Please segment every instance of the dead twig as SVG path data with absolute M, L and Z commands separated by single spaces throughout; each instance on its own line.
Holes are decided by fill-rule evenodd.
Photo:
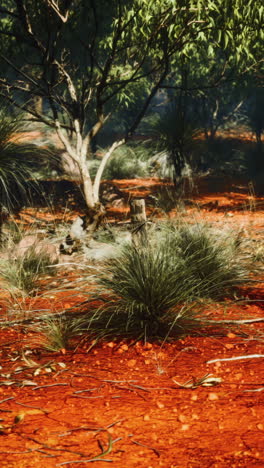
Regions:
M 254 389 L 244 390 L 244 392 L 257 392 L 264 391 L 264 387 L 260 387 L 262 388 Z
M 87 431 L 94 432 L 96 433 L 106 429 L 102 428 L 94 428 L 90 427 L 80 426 L 81 427 L 74 428 L 67 431 L 68 432 L 58 434 L 58 437 L 64 437 L 70 435 L 74 432 L 83 431 Z
M 49 414 L 49 411 L 46 410 L 38 407 L 25 404 L 19 402 L 15 400 L 14 402 L 19 405 L 25 407 L 35 409 L 41 411 L 46 414 Z
M 146 392 L 151 392 L 151 390 L 141 386 L 133 384 L 129 384 L 130 386 L 134 388 L 139 389 Z
M 106 431 L 110 428 L 119 423 L 123 422 L 126 419 L 122 419 L 109 424 L 108 426 L 104 427 L 95 428 L 82 426 L 69 430 L 67 433 L 63 433 L 58 435 L 60 437 L 71 434 L 73 432 L 78 431 L 85 430 L 97 433 L 104 431 Z
M 160 453 L 157 449 L 142 443 L 132 440 L 131 442 L 136 445 L 137 445 L 147 448 L 151 450 L 152 450 L 159 458 L 161 454 Z
M 105 397 L 101 395 L 95 396 L 86 396 L 76 395 L 72 395 L 70 396 L 74 398 L 85 399 L 94 399 L 103 398 Z
M 45 451 L 40 449 L 36 449 L 35 451 L 43 454 L 47 457 L 49 458 L 53 458 L 59 456 L 57 455 L 50 454 L 46 452 Z
M 38 450 L 35 449 L 27 449 L 29 450 L 19 452 L 11 451 L 0 451 L 1 454 L 20 454 L 18 455 L 23 454 L 31 453 Z
M 206 320 L 206 323 L 215 324 L 215 325 L 220 324 L 235 324 L 240 325 L 247 324 L 264 322 L 264 318 L 257 318 L 253 319 L 249 319 L 233 320 L 227 320 L 229 319 L 223 320 Z M 255 300 L 251 302 L 257 302 L 257 300 Z M 260 301 L 258 302 L 262 302 L 264 301 Z
M 244 355 L 235 357 L 227 358 L 218 358 L 211 360 L 207 361 L 207 364 L 218 362 L 229 361 L 243 360 L 247 359 L 264 358 L 264 355 L 262 354 L 253 354 L 251 355 Z
M 55 384 L 50 384 L 39 386 L 34 387 L 32 390 L 37 390 L 43 388 L 58 386 L 67 386 L 70 384 L 66 383 L 53 383 Z
M 108 462 L 112 462 L 112 460 L 106 459 L 101 458 L 109 454 L 112 450 L 113 443 L 119 440 L 120 440 L 120 438 L 114 441 L 112 439 L 110 435 L 108 435 L 108 447 L 98 455 L 95 456 L 95 457 L 85 460 L 73 460 L 60 463 L 55 466 L 60 466 L 70 464 L 86 463 L 99 461 Z
M 103 386 L 102 384 L 100 387 L 96 387 L 89 389 L 79 390 L 74 392 L 74 394 L 78 394 L 86 392 L 92 392 L 98 390 L 100 390 Z
M 14 397 L 7 397 L 9 398 L 5 398 L 5 399 L 0 401 L 0 405 L 1 404 L 7 401 L 14 399 Z
M 50 446 L 45 443 L 38 440 L 32 437 L 26 435 L 20 434 L 21 437 L 28 440 L 32 441 L 39 445 L 41 445 L 44 449 L 59 452 L 67 452 L 84 457 L 86 456 L 84 453 L 70 450 L 71 449 L 62 448 L 58 448 Z M 34 450 L 36 450 L 35 448 Z
M 127 387 L 120 385 L 114 384 L 115 387 L 122 390 L 128 390 L 128 391 L 136 393 L 137 395 L 146 401 L 147 401 L 146 397 L 143 395 L 137 392 L 135 388 Z

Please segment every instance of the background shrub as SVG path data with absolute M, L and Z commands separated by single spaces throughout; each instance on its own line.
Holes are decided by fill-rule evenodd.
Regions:
M 146 156 L 146 151 L 144 151 L 144 148 L 140 147 L 136 149 L 132 146 L 125 145 L 119 148 L 118 148 L 114 156 L 110 159 L 108 163 L 104 174 L 104 178 L 112 180 L 115 179 L 124 179 L 139 178 L 144 177 L 148 175 L 148 164 Z

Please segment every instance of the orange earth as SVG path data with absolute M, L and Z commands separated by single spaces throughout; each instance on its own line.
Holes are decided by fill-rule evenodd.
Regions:
M 39 345 L 36 334 L 23 325 L 14 327 L 9 326 L 0 328 L 1 357 L 0 398 L 0 466 L 21 468 L 84 467 L 90 462 L 99 468 L 109 465 L 118 468 L 185 468 L 264 467 L 264 295 L 263 276 L 257 273 L 254 281 L 239 291 L 247 300 L 243 303 L 215 304 L 208 312 L 213 319 L 260 319 L 255 323 L 217 329 L 212 332 L 201 331 L 200 336 L 188 336 L 173 342 L 136 342 L 114 340 L 110 342 L 92 343 L 87 340 L 73 343 L 71 349 L 54 353 L 48 352 Z M 256 196 L 245 186 L 239 185 L 214 193 L 207 193 L 204 185 L 194 197 L 195 203 L 179 213 L 175 210 L 170 213 L 171 217 L 180 216 L 190 220 L 206 220 L 219 226 L 226 225 L 242 228 L 245 236 L 259 240 L 263 239 L 264 227 L 263 217 L 264 199 Z M 85 299 L 88 295 L 61 288 L 83 273 L 66 265 L 57 277 L 43 281 L 43 294 L 14 305 L 12 310 L 18 309 L 16 317 L 25 318 L 19 308 L 38 312 L 46 309 L 57 312 L 69 309 Z M 159 181 L 153 179 L 116 182 L 121 190 L 129 189 L 136 196 L 147 196 Z M 108 209 L 108 222 L 128 216 L 125 208 Z M 3 321 L 7 316 L 9 299 L 3 292 L 0 311 Z M 217 379 L 214 386 L 205 386 L 207 373 Z M 38 218 L 50 219 L 51 215 L 45 208 L 38 212 Z M 20 215 L 22 220 L 30 214 L 29 209 Z M 148 215 L 152 209 L 148 204 Z M 58 210 L 56 216 L 63 216 Z

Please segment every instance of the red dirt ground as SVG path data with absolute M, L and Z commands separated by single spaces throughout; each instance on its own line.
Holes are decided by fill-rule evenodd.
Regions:
M 0 332 L 1 353 L 0 402 L 0 467 L 32 468 L 48 468 L 63 466 L 84 468 L 89 462 L 100 468 L 110 464 L 116 468 L 155 468 L 264 467 L 264 379 L 263 352 L 264 330 L 264 296 L 263 277 L 257 276 L 256 281 L 243 289 L 243 295 L 249 299 L 248 303 L 235 305 L 227 302 L 223 305 L 217 304 L 208 311 L 214 319 L 230 319 L 263 318 L 262 322 L 235 328 L 221 329 L 210 335 L 191 336 L 172 342 L 133 343 L 126 341 L 105 342 L 91 347 L 90 341 L 66 351 L 50 353 L 35 345 L 37 336 L 24 328 L 2 328 Z M 196 205 L 179 214 L 189 220 L 206 220 L 220 226 L 241 227 L 245 236 L 263 239 L 264 228 L 263 217 L 264 200 L 237 188 L 232 188 L 232 192 L 209 194 L 202 190 L 195 198 Z M 64 284 L 79 275 L 75 270 L 66 270 L 57 278 L 50 279 L 50 290 L 45 286 L 46 296 L 24 299 L 24 306 L 30 310 L 49 309 L 55 312 L 70 308 L 83 298 L 80 293 L 52 291 L 53 283 Z M 135 194 L 140 195 L 153 186 L 153 180 L 148 183 L 144 181 L 120 181 L 119 188 L 141 186 Z M 207 374 L 222 380 L 217 386 L 207 387 L 198 384 L 198 380 Z M 111 209 L 108 219 L 119 218 L 122 214 L 121 209 Z M 2 316 L 4 316 L 7 297 L 2 296 Z M 248 356 L 247 359 L 227 360 L 239 356 Z M 38 214 L 44 218 L 47 214 L 44 210 Z M 22 350 L 29 352 L 25 359 Z M 169 216 L 179 215 L 174 211 Z

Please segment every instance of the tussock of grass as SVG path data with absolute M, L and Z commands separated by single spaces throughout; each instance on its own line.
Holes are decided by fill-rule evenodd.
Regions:
M 227 296 L 233 288 L 246 281 L 248 274 L 243 261 L 239 233 L 224 232 L 216 231 L 204 224 L 196 224 L 194 225 L 177 225 L 179 226 L 168 225 L 166 235 L 163 242 L 170 244 L 171 253 L 177 261 L 182 263 L 182 267 L 185 271 L 185 277 L 190 279 L 191 283 L 196 284 L 196 292 L 195 297 L 206 298 L 217 300 Z
M 264 262 L 264 247 L 262 246 L 260 246 L 256 248 L 254 252 L 252 257 L 253 259 L 253 261 L 258 262 Z
M 125 145 L 117 150 L 115 155 L 110 159 L 105 170 L 104 177 L 111 180 L 116 179 L 127 179 L 145 177 L 148 173 L 148 162 L 144 161 L 141 155 L 134 151 L 134 149 L 126 145 Z
M 183 202 L 180 198 L 174 187 L 165 185 L 159 189 L 155 192 L 155 195 L 151 196 L 155 203 L 156 207 L 163 211 L 163 212 L 167 214 L 172 210 L 176 208 L 181 208 L 184 206 Z
M 11 258 L 3 262 L 0 266 L 0 275 L 9 285 L 14 287 L 29 294 L 33 292 L 36 286 L 36 283 L 40 275 L 46 274 L 48 273 L 49 275 L 54 273 L 50 256 L 45 253 L 36 252 L 34 248 L 30 248 L 23 256 L 16 258 Z
M 202 304 L 206 300 L 218 300 L 229 294 L 232 289 L 247 278 L 245 268 L 241 267 L 236 238 L 220 238 L 203 226 L 181 226 L 168 226 L 150 241 L 148 246 L 138 249 L 131 245 L 124 246 L 121 257 L 112 260 L 106 266 L 103 274 L 98 281 L 98 296 L 101 300 L 101 305 L 89 319 L 88 327 L 90 331 L 105 332 L 111 331 L 114 335 L 159 336 L 166 336 L 170 333 L 180 335 L 188 333 L 195 327 L 204 326 L 205 320 L 200 321 L 202 314 Z
M 58 351 L 69 347 L 70 340 L 79 335 L 83 332 L 84 322 L 82 318 L 68 317 L 64 315 L 59 316 L 61 317 L 53 317 L 46 319 L 37 329 L 35 326 L 34 330 L 40 332 L 44 339 L 45 340 L 41 341 L 43 347 L 49 351 Z

